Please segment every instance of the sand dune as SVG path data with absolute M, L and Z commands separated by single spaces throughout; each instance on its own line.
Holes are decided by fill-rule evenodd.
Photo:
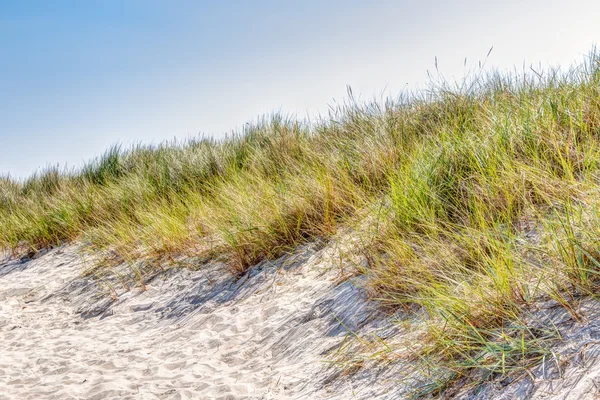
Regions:
M 261 264 L 245 277 L 235 280 L 217 264 L 210 264 L 198 271 L 172 270 L 154 279 L 145 291 L 136 289 L 121 293 L 117 301 L 113 301 L 90 280 L 81 277 L 82 262 L 74 246 L 56 249 L 36 259 L 23 262 L 15 260 L 5 261 L 0 270 L 0 399 L 132 398 L 256 399 L 319 398 L 336 399 L 386 397 L 393 398 L 399 389 L 393 379 L 374 375 L 375 370 L 353 380 L 335 379 L 340 370 L 327 366 L 328 354 L 347 338 L 349 330 L 379 329 L 383 336 L 390 327 L 367 300 L 362 290 L 349 280 L 336 286 L 340 273 L 324 260 L 328 249 L 316 249 L 313 245 L 274 263 Z
M 55 249 L 32 260 L 7 259 L 0 264 L 0 399 L 392 399 L 408 397 L 419 382 L 419 371 L 407 367 L 407 357 L 391 355 L 386 363 L 370 359 L 367 350 L 364 360 L 344 365 L 329 363 L 353 357 L 352 347 L 375 334 L 385 340 L 407 343 L 415 332 L 403 329 L 367 299 L 359 278 L 341 280 L 335 262 L 336 246 L 320 248 L 314 245 L 302 248 L 293 254 L 276 261 L 262 263 L 240 279 L 234 279 L 217 263 L 210 263 L 195 271 L 182 269 L 170 270 L 152 280 L 145 291 L 120 289 L 115 301 L 92 279 L 81 277 L 85 264 L 74 245 Z M 476 389 L 469 388 L 453 392 L 456 398 L 481 399 L 591 399 L 598 398 L 600 379 L 600 317 L 598 303 L 590 300 L 582 308 L 587 320 L 576 324 L 564 310 L 550 306 L 552 317 L 563 333 L 564 341 L 556 350 L 557 357 L 516 380 L 492 381 Z

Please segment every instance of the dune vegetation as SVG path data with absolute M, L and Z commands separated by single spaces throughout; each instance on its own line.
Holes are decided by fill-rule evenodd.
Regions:
M 278 116 L 267 117 L 222 140 L 202 139 L 125 149 L 116 146 L 75 172 L 52 167 L 23 181 L 0 179 L 0 246 L 20 254 L 78 240 L 94 251 L 107 255 L 105 264 L 144 261 L 148 269 L 180 264 L 181 260 L 194 258 L 226 260 L 233 273 L 241 274 L 260 261 L 281 256 L 302 243 L 333 238 L 342 229 L 356 232 L 358 252 L 367 260 L 357 271 L 366 275 L 372 295 L 384 306 L 424 315 L 427 333 L 418 358 L 439 372 L 422 394 L 442 392 L 450 383 L 467 378 L 475 381 L 525 370 L 551 356 L 547 345 L 560 337 L 551 324 L 532 317 L 538 303 L 551 300 L 562 305 L 578 320 L 577 300 L 584 296 L 594 296 L 600 285 L 600 61 L 594 50 L 578 65 L 566 71 L 478 74 L 458 84 L 433 82 L 428 89 L 386 101 L 363 104 L 352 98 L 317 123 Z

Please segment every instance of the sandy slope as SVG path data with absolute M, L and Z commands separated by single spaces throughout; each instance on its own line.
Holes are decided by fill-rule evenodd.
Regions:
M 386 368 L 384 375 L 375 375 L 375 369 L 336 379 L 339 369 L 331 368 L 324 362 L 351 331 L 379 330 L 382 337 L 394 331 L 366 300 L 363 292 L 350 281 L 335 285 L 339 273 L 327 259 L 328 249 L 304 248 L 292 256 L 259 266 L 240 280 L 233 280 L 219 265 L 210 264 L 197 271 L 173 270 L 153 280 L 146 291 L 134 290 L 120 294 L 118 301 L 113 302 L 90 281 L 81 277 L 82 263 L 74 247 L 64 247 L 30 261 L 5 261 L 0 267 L 0 399 L 84 398 L 89 399 L 120 398 L 270 399 L 295 398 L 394 398 L 402 389 L 394 380 L 393 368 Z
M 591 400 L 600 399 L 600 301 L 588 298 L 583 298 L 577 308 L 579 316 L 577 320 L 562 307 L 551 301 L 541 304 L 537 312 L 538 317 L 551 321 L 560 332 L 562 340 L 556 343 L 546 361 L 526 374 L 485 383 L 474 390 L 459 390 L 455 397 L 460 398 L 484 400 L 506 400 L 521 399 L 544 400 Z
M 418 382 L 418 373 L 400 356 L 385 364 L 369 360 L 369 351 L 352 353 L 352 346 L 363 344 L 374 334 L 390 342 L 409 343 L 416 333 L 406 325 L 395 324 L 368 301 L 358 279 L 339 282 L 338 249 L 331 245 L 324 248 L 308 246 L 275 262 L 260 264 L 239 280 L 234 279 L 217 263 L 206 264 L 196 271 L 180 269 L 167 271 L 154 279 L 145 291 L 120 289 L 118 300 L 114 301 L 91 280 L 80 276 L 84 265 L 74 246 L 56 249 L 33 260 L 0 260 L 0 399 L 95 399 L 118 398 L 149 399 L 388 399 L 407 398 Z M 600 399 L 600 303 L 587 299 L 580 308 L 585 320 L 577 322 L 561 308 L 549 305 L 540 309 L 561 330 L 564 340 L 555 348 L 557 357 L 518 379 L 489 382 L 474 390 L 453 391 L 454 397 L 473 399 Z M 340 368 L 330 366 L 329 361 L 357 355 L 367 357 L 364 361 Z

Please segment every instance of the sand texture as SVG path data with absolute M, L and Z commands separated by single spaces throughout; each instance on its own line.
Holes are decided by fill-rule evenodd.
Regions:
M 339 250 L 333 245 L 324 246 L 310 245 L 276 261 L 261 263 L 241 278 L 235 279 L 217 262 L 202 264 L 197 270 L 172 269 L 158 275 L 148 283 L 146 290 L 126 288 L 113 282 L 117 297 L 111 295 L 110 285 L 99 285 L 97 280 L 81 275 L 88 263 L 79 254 L 76 245 L 59 248 L 26 260 L 6 259 L 0 262 L 0 399 L 407 399 L 424 379 L 398 345 L 389 355 L 369 345 L 369 337 L 390 343 L 418 343 L 418 332 L 381 311 L 367 296 L 359 278 L 340 279 Z M 556 348 L 556 357 L 517 379 L 499 380 L 486 383 L 475 389 L 452 390 L 453 398 L 478 399 L 599 399 L 600 377 L 600 305 L 590 299 L 581 305 L 585 321 L 576 322 L 562 308 L 551 305 L 539 310 L 553 320 L 563 335 L 563 340 Z M 375 352 L 385 357 L 370 357 Z
M 363 290 L 351 280 L 339 281 L 339 271 L 326 256 L 332 249 L 308 246 L 287 257 L 260 265 L 237 281 L 217 263 L 204 265 L 197 271 L 181 269 L 171 270 L 153 279 L 144 290 L 121 291 L 115 301 L 92 280 L 82 277 L 83 261 L 73 246 L 55 249 L 33 260 L 5 260 L 0 267 L 0 399 L 95 399 L 118 398 L 153 399 L 276 399 L 299 398 L 306 399 L 395 398 L 403 389 L 396 384 L 392 367 L 385 368 L 385 373 L 374 368 L 349 374 L 328 364 L 332 353 L 341 351 L 339 346 L 353 337 L 348 332 L 380 331 L 381 336 L 393 334 L 395 329 L 367 300 Z

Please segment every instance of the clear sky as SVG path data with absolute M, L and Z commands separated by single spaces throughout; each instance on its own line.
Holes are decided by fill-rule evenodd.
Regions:
M 369 1 L 339 0 L 268 1 L 102 0 L 70 1 L 0 0 L 0 172 L 20 179 L 51 163 L 77 167 L 112 144 L 156 143 L 166 139 L 191 137 L 201 133 L 220 137 L 260 115 L 278 111 L 303 117 L 327 112 L 328 106 L 344 99 L 347 85 L 364 100 L 423 86 L 437 56 L 439 68 L 448 79 L 459 78 L 485 58 L 490 46 L 494 48 L 485 66 L 507 70 L 525 65 L 566 65 L 580 60 L 600 38 L 600 1 Z

